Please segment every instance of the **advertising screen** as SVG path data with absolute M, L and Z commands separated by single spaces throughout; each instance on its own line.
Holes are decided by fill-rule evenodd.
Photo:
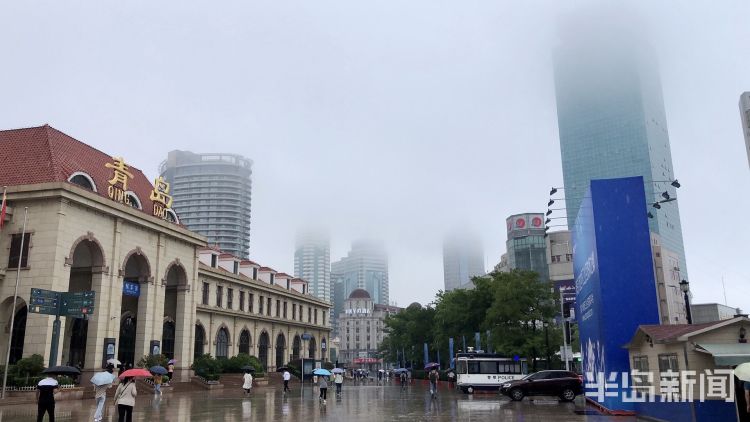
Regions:
M 574 273 L 576 294 L 576 318 L 579 324 L 584 375 L 595 377 L 602 373 L 607 384 L 607 394 L 603 397 L 592 396 L 587 388 L 587 394 L 607 408 L 614 410 L 631 410 L 634 404 L 623 401 L 625 390 L 621 374 L 630 372 L 628 352 L 623 346 L 629 342 L 640 324 L 659 324 L 658 310 L 644 184 L 642 177 L 593 180 L 579 210 L 573 230 Z

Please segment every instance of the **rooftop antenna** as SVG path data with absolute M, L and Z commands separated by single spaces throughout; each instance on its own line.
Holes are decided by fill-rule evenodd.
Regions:
M 725 305 L 726 307 L 727 305 L 726 291 L 725 286 L 724 279 L 724 275 L 722 275 L 722 283 L 724 297 Z

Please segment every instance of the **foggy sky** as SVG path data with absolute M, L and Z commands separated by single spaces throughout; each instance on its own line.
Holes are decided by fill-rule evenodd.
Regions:
M 222 2 L 186 5 L 182 2 L 6 2 L 0 9 L 0 129 L 49 124 L 112 155 L 121 155 L 152 178 L 170 149 L 240 153 L 254 160 L 251 258 L 280 271 L 293 272 L 294 234 L 301 225 L 324 225 L 332 232 L 332 261 L 346 254 L 352 240 L 365 235 L 384 238 L 390 254 L 390 296 L 400 305 L 431 301 L 442 286 L 442 238 L 450 230 L 463 226 L 482 233 L 487 270 L 493 267 L 505 250 L 505 218 L 513 213 L 546 211 L 549 187 L 563 185 L 551 61 L 558 21 L 572 10 L 587 10 L 589 2 L 532 1 L 526 2 L 413 0 L 409 1 Z M 687 260 L 695 302 L 724 302 L 720 281 L 724 276 L 729 304 L 750 311 L 750 270 L 747 265 L 749 175 L 737 106 L 740 93 L 750 89 L 749 2 L 634 1 L 631 8 L 644 17 L 660 67 L 675 173 L 683 186 L 678 193 Z

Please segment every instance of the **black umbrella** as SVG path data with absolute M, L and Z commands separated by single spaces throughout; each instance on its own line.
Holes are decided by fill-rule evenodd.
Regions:
M 243 366 L 241 369 L 245 371 L 255 372 L 256 371 L 254 367 L 252 366 Z
M 281 366 L 276 369 L 276 372 L 280 372 L 289 371 L 289 368 L 285 366 Z
M 78 368 L 70 366 L 66 366 L 62 365 L 63 366 L 56 366 L 48 368 L 42 371 L 42 373 L 47 374 L 63 375 L 72 376 L 77 376 L 81 374 L 81 372 Z

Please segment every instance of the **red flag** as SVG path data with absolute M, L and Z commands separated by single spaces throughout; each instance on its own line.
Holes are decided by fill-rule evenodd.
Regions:
M 7 205 L 6 200 L 6 196 L 7 188 L 8 187 L 4 188 L 2 200 L 2 204 L 0 212 L 0 229 L 2 229 L 4 225 L 4 222 L 6 214 Z

